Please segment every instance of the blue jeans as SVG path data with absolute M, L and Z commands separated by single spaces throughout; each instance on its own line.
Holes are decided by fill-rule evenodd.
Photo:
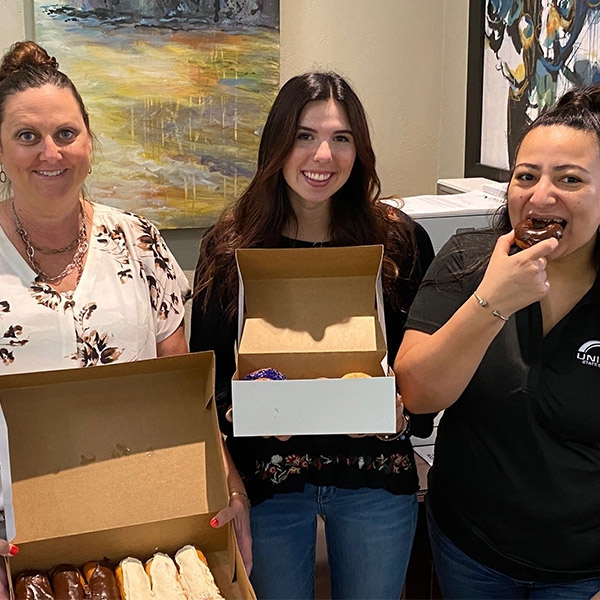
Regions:
M 400 598 L 415 531 L 417 515 L 416 495 L 394 495 L 384 490 L 365 488 L 351 490 L 334 487 L 319 487 L 307 484 L 303 492 L 278 494 L 251 509 L 251 525 L 253 540 L 253 566 L 251 581 L 259 600 L 276 599 L 314 599 L 315 590 L 315 558 L 317 514 L 324 517 L 333 598 L 390 599 Z
M 470 557 L 456 546 L 439 528 L 433 517 L 429 503 L 426 499 L 429 534 L 436 572 L 444 600 L 535 600 L 589 600 L 596 592 L 600 591 L 600 578 L 586 579 L 568 583 L 547 583 L 514 579 L 482 564 Z

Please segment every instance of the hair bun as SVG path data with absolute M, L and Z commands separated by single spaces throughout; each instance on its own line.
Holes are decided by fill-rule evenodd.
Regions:
M 588 98 L 589 106 L 590 110 L 597 114 L 600 113 L 600 84 L 596 83 L 589 85 L 582 90 L 582 93 Z
M 587 110 L 596 113 L 600 113 L 600 84 L 596 83 L 582 88 L 576 88 L 572 89 L 563 95 L 556 104 L 556 108 L 565 108 L 583 111 Z
M 32 41 L 16 42 L 4 56 L 0 68 L 0 80 L 1 80 L 16 72 L 28 67 L 47 67 L 58 70 L 58 63 L 55 58 L 50 56 L 41 46 Z

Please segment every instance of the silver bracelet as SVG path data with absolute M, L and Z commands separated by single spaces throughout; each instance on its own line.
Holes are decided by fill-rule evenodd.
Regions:
M 489 304 L 486 300 L 482 299 L 474 290 L 473 295 L 475 297 L 479 304 L 482 308 L 486 308 L 490 305 Z M 510 319 L 508 318 L 503 315 L 497 310 L 493 310 L 492 315 L 506 322 Z

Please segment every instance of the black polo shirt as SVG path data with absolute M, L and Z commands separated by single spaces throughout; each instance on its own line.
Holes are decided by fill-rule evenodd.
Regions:
M 462 396 L 445 411 L 438 430 L 434 465 L 429 476 L 429 491 L 435 518 L 442 530 L 459 548 L 483 564 L 518 579 L 546 582 L 558 582 L 600 576 L 600 276 L 581 301 L 544 338 L 539 302 L 513 314 L 488 349 L 478 369 Z M 474 291 L 484 275 L 482 269 L 458 279 L 451 275 L 491 252 L 495 238 L 489 234 L 480 232 L 454 236 L 435 258 L 414 301 L 405 327 L 432 334 L 443 325 Z

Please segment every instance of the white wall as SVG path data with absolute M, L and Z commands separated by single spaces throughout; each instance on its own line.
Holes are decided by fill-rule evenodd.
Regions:
M 441 177 L 463 177 L 467 62 L 468 0 L 281 0 L 281 82 L 299 73 L 316 69 L 336 70 L 351 82 L 363 102 L 369 118 L 384 194 L 412 195 L 435 192 L 435 181 Z
M 2 18 L 0 18 L 0 49 L 2 53 L 11 45 L 17 41 L 25 39 L 32 39 L 33 33 L 32 0 L 0 0 Z
M 281 0 L 281 80 L 285 81 L 298 73 L 317 68 L 336 70 L 351 81 L 364 104 L 371 123 L 372 133 L 384 194 L 413 195 L 423 193 L 434 193 L 436 180 L 441 177 L 461 177 L 463 173 L 467 58 L 468 0 Z M 2 18 L 0 22 L 0 50 L 6 50 L 13 42 L 33 36 L 31 0 L 0 0 Z

